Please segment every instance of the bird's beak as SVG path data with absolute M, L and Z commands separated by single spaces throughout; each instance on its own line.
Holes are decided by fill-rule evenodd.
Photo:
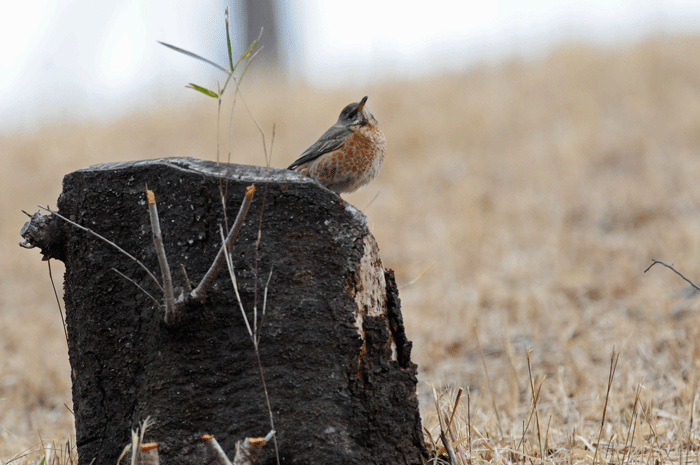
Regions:
M 365 104 L 368 98 L 366 95 L 365 97 L 363 97 L 359 104 L 358 109 L 358 113 L 362 111 Z

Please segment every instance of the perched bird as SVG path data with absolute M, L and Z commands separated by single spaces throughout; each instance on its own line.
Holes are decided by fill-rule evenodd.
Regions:
M 342 110 L 336 123 L 287 168 L 312 178 L 330 190 L 338 194 L 354 192 L 374 179 L 382 167 L 386 145 L 385 137 L 372 113 L 365 107 L 367 95 L 358 103 L 351 103 Z

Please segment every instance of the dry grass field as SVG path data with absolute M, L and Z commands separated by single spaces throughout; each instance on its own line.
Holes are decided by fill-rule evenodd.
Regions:
M 244 98 L 269 137 L 276 123 L 272 165 L 286 166 L 330 125 L 344 105 L 369 94 L 368 105 L 382 125 L 389 143 L 386 163 L 375 183 L 345 198 L 366 213 L 386 266 L 397 271 L 408 335 L 414 342 L 413 358 L 420 368 L 419 396 L 425 424 L 434 439 L 439 436 L 430 384 L 437 386 L 445 407 L 459 386 L 470 389 L 469 410 L 465 391 L 453 424 L 456 442 L 465 458 L 471 453 L 477 462 L 592 463 L 599 444 L 598 461 L 610 463 L 696 463 L 700 439 L 693 421 L 700 374 L 700 298 L 675 273 L 659 265 L 644 273 L 652 257 L 672 263 L 685 274 L 700 281 L 700 37 L 655 39 L 613 50 L 567 45 L 538 60 L 517 59 L 414 82 L 381 82 L 367 88 L 329 91 L 272 83 L 251 75 L 243 88 Z M 111 122 L 58 122 L 31 133 L 1 133 L 0 211 L 0 462 L 28 450 L 34 452 L 11 463 L 39 462 L 41 441 L 63 447 L 73 434 L 67 348 L 47 270 L 38 253 L 18 248 L 19 230 L 25 220 L 19 209 L 35 212 L 37 204 L 56 204 L 63 174 L 88 165 L 111 161 L 178 156 L 216 158 L 216 103 L 183 89 L 183 99 Z M 232 162 L 264 164 L 259 132 L 241 105 L 236 108 L 232 137 Z M 606 396 L 613 347 L 620 354 L 610 391 Z M 51 262 L 56 282 L 62 285 L 62 264 Z M 222 123 L 222 148 L 227 146 L 227 123 Z M 540 393 L 534 411 L 532 389 Z M 410 285 L 429 266 L 431 270 Z

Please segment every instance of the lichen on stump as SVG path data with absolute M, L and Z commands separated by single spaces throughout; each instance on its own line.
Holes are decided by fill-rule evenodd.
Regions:
M 247 185 L 255 183 L 257 190 L 242 230 L 231 250 L 241 298 L 251 324 L 257 302 L 260 353 L 276 428 L 282 463 L 421 464 L 425 457 L 416 391 L 416 367 L 410 360 L 411 344 L 405 336 L 393 271 L 385 271 L 363 213 L 309 179 L 288 171 L 177 158 L 93 166 L 66 175 L 58 205 L 61 214 L 121 245 L 160 277 L 145 202 L 145 185 L 155 192 L 165 248 L 176 286 L 187 287 L 178 265 L 183 264 L 193 285 L 205 274 L 220 246 L 219 226 L 224 217 L 220 191 L 225 195 L 229 224 L 235 216 Z M 155 422 L 145 439 L 158 442 L 161 463 L 198 464 L 214 460 L 200 436 L 214 433 L 225 451 L 233 453 L 235 442 L 245 437 L 264 436 L 271 428 L 256 357 L 227 272 L 222 269 L 205 301 L 188 305 L 182 320 L 175 326 L 164 324 L 162 308 L 112 268 L 128 276 L 158 300 L 163 296 L 144 270 L 104 242 L 61 221 L 59 243 L 52 243 L 50 256 L 66 261 L 65 298 L 79 463 L 114 463 L 129 439 L 129 431 L 148 416 Z M 262 451 L 258 463 L 275 464 L 275 451 L 270 443 Z M 261 320 L 264 287 L 271 269 L 266 312 Z

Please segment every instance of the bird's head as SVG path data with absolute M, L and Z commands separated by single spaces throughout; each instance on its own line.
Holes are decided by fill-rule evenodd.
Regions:
M 371 123 L 377 124 L 377 121 L 369 110 L 365 107 L 368 97 L 364 96 L 360 102 L 352 103 L 346 106 L 341 112 L 337 123 L 345 126 L 364 125 Z

